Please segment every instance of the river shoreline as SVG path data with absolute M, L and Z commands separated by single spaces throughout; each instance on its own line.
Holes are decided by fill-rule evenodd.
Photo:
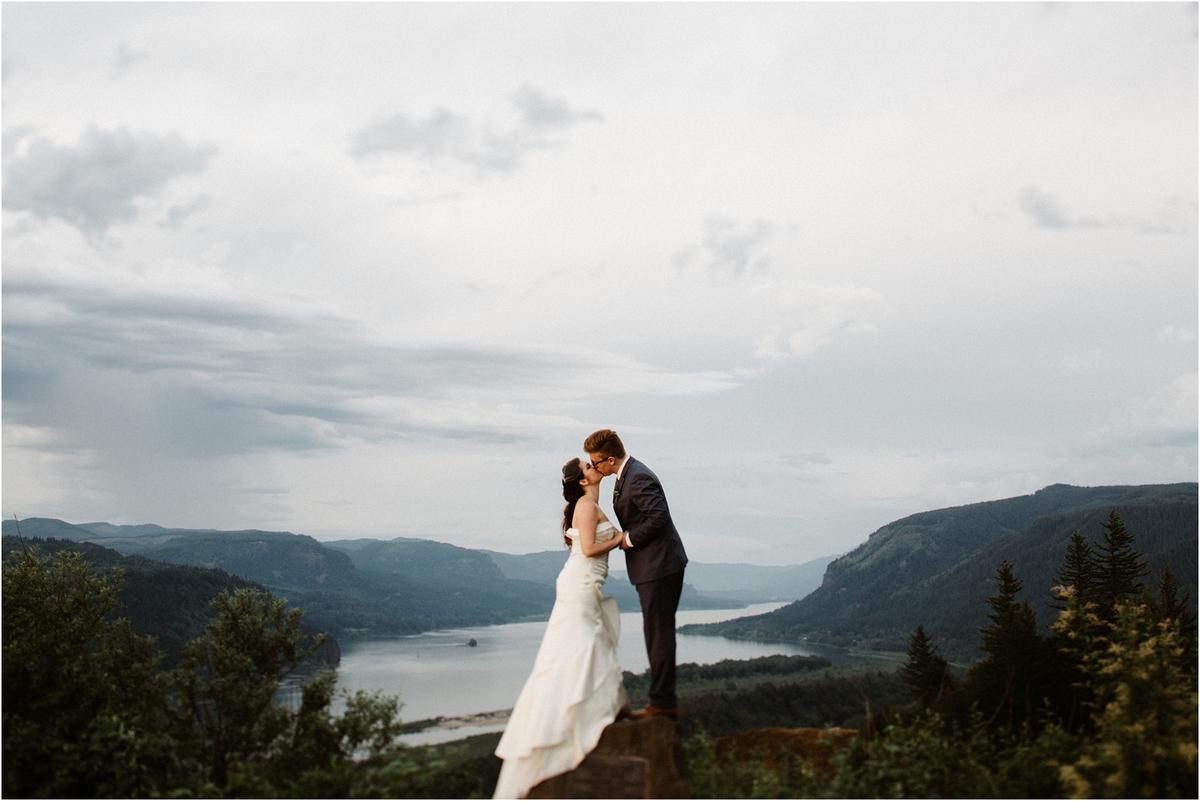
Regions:
M 529 675 L 545 629 L 545 621 L 527 622 L 442 630 L 415 635 L 345 643 L 338 675 L 338 696 L 334 706 L 342 706 L 345 692 L 380 692 L 400 699 L 403 717 L 414 722 L 405 726 L 405 739 L 451 731 L 468 731 L 503 725 L 503 721 Z M 771 654 L 825 655 L 826 649 L 811 644 L 806 646 L 749 643 L 714 637 L 680 635 L 678 642 L 678 661 L 706 664 L 726 659 L 745 659 Z M 623 612 L 618 657 L 624 670 L 641 674 L 647 667 L 640 612 Z M 784 604 L 772 603 L 747 608 L 679 611 L 679 624 L 713 622 L 768 611 Z M 467 647 L 473 639 L 478 647 Z M 840 655 L 831 655 L 836 663 Z
M 506 724 L 512 712 L 512 708 L 457 716 L 442 716 L 414 721 L 403 724 L 400 734 L 405 735 L 432 730 L 441 731 L 451 731 L 464 728 L 475 728 Z

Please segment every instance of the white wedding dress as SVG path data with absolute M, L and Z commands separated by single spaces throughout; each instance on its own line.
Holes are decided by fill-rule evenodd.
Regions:
M 523 798 L 542 780 L 574 769 L 596 745 L 605 727 L 612 722 L 627 701 L 617 657 L 620 622 L 617 601 L 600 593 L 608 573 L 608 551 L 593 557 L 584 556 L 576 529 L 567 530 L 572 542 L 570 554 L 556 581 L 556 599 L 531 673 L 519 696 L 495 753 L 504 760 L 493 797 L 499 799 Z M 606 520 L 597 527 L 597 542 L 606 542 L 618 533 Z

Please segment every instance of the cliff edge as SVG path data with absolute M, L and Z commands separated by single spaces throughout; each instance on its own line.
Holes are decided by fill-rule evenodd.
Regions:
M 595 798 L 634 799 L 687 798 L 689 790 L 680 770 L 682 759 L 676 723 L 664 717 L 651 718 L 615 722 L 605 729 L 597 746 L 576 769 L 544 781 L 533 788 L 528 797 L 532 799 L 591 799 Z

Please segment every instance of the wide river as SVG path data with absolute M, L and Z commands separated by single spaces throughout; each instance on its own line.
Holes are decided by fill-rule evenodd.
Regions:
M 408 721 L 439 717 L 463 717 L 512 707 L 531 669 L 547 622 L 539 621 L 436 631 L 405 637 L 344 643 L 337 685 L 344 690 L 379 690 L 401 697 L 401 718 Z M 680 634 L 677 640 L 677 663 L 711 663 L 726 659 L 745 659 L 776 654 L 821 655 L 836 656 L 836 652 L 816 646 L 738 641 L 723 638 Z M 639 673 L 648 668 L 642 633 L 640 612 L 621 613 L 620 662 L 623 669 Z M 781 607 L 784 603 L 767 603 L 739 609 L 682 611 L 677 614 L 677 625 L 716 622 L 737 617 L 759 614 Z M 502 728 L 502 722 L 444 732 L 429 731 L 406 736 L 404 741 L 414 744 L 453 739 Z M 474 638 L 476 647 L 467 645 Z

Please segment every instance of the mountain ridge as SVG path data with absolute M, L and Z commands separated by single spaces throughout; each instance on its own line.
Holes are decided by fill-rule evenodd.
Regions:
M 1155 570 L 1170 563 L 1182 587 L 1196 599 L 1196 482 L 1154 485 L 1048 486 L 1030 494 L 915 513 L 882 526 L 849 553 L 790 566 L 690 563 L 682 608 L 723 608 L 768 600 L 793 601 L 770 614 L 684 628 L 687 632 L 771 640 L 813 639 L 900 649 L 914 626 L 922 622 L 945 648 L 960 654 L 971 651 L 998 561 L 1009 558 L 1035 609 L 1045 608 L 1051 579 L 1071 530 L 1083 530 L 1094 541 L 1107 510 L 1118 508 Z M 553 601 L 553 582 L 566 557 L 565 549 L 519 555 L 463 547 L 421 538 L 318 540 L 308 535 L 264 530 L 171 529 L 154 524 L 68 523 L 50 518 L 30 518 L 19 523 L 25 536 L 81 540 L 171 563 L 226 570 L 289 597 L 332 634 L 386 636 L 465 625 L 482 625 L 545 617 Z M 639 608 L 635 591 L 620 570 L 614 570 L 606 589 L 626 610 Z M 13 533 L 18 523 L 5 520 L 4 533 Z M 799 579 L 807 570 L 812 591 Z
M 119 525 L 106 522 L 75 524 L 52 518 L 31 518 L 3 522 L 4 533 L 91 543 L 110 548 L 123 555 L 145 557 L 171 564 L 221 570 L 261 585 L 306 610 L 306 617 L 332 634 L 345 637 L 405 635 L 440 628 L 501 623 L 546 618 L 554 601 L 554 581 L 566 558 L 565 550 L 522 556 L 503 555 L 420 538 L 400 537 L 384 540 L 372 538 L 320 541 L 306 534 L 258 529 L 222 530 L 206 528 L 173 529 L 154 524 Z M 746 606 L 749 601 L 728 593 L 710 597 L 687 582 L 680 608 L 704 609 Z M 635 589 L 624 579 L 611 581 L 605 589 L 626 610 L 639 608 Z M 500 563 L 509 564 L 508 575 Z
M 1196 600 L 1196 483 L 1083 487 L 1055 483 L 1032 494 L 917 513 L 889 523 L 872 533 L 863 544 L 829 564 L 820 587 L 809 595 L 771 613 L 719 623 L 684 627 L 690 633 L 782 641 L 813 640 L 901 650 L 918 622 L 949 652 L 967 657 L 975 653 L 978 629 L 987 621 L 985 599 L 994 591 L 994 572 L 1003 558 L 1009 560 L 1044 628 L 1049 622 L 1046 610 L 1051 584 L 1071 532 L 1078 529 L 1094 542 L 1110 508 L 1118 511 L 1135 537 L 1134 547 L 1147 556 L 1153 572 L 1145 581 L 1153 585 L 1162 566 L 1169 563 L 1183 588 Z

